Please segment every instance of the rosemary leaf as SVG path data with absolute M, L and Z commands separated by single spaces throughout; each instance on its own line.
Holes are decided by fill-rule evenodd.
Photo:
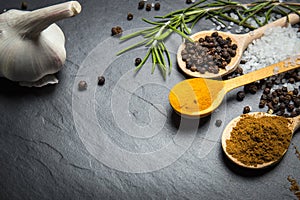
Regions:
M 192 42 L 193 42 L 193 40 L 185 34 L 182 32 L 181 32 L 174 27 L 169 25 L 167 26 L 172 29 L 172 30 L 180 35 L 184 38 Z
M 130 50 L 144 45 L 148 42 L 149 42 L 149 40 L 145 40 L 147 39 L 143 40 L 126 48 L 118 52 L 117 55 L 123 54 L 125 52 Z
M 141 19 L 147 23 L 154 25 L 162 26 L 166 23 L 164 22 L 156 22 L 148 20 L 148 19 L 143 18 Z
M 163 40 L 167 38 L 173 31 L 169 29 L 170 30 L 165 31 L 164 33 L 157 37 L 154 38 L 157 40 Z
M 162 49 L 165 53 L 167 57 L 169 68 L 169 75 L 171 72 L 172 68 L 172 64 L 170 55 L 164 43 L 165 42 L 160 42 L 159 45 L 160 45 Z
M 265 14 L 265 20 L 263 24 L 266 25 L 264 24 L 268 24 L 266 23 L 270 20 L 271 16 L 270 18 L 272 10 L 277 6 L 273 5 L 267 10 L 267 12 Z
M 256 6 L 255 5 L 256 9 L 257 10 L 255 10 L 241 21 L 240 24 L 242 24 L 247 21 L 250 17 L 252 17 L 257 13 L 267 6 L 273 2 L 269 1 L 264 3 L 263 3 Z M 243 13 L 245 14 L 251 12 L 248 10 Z M 254 9 L 249 9 L 252 10 Z
M 152 68 L 151 73 L 153 74 L 154 73 L 157 61 L 155 53 L 153 53 L 153 49 L 151 49 L 152 55 Z
M 299 16 L 300 18 L 300 11 L 293 8 L 289 6 L 286 6 L 282 4 L 280 4 L 280 6 L 289 10 L 292 12 L 293 12 Z

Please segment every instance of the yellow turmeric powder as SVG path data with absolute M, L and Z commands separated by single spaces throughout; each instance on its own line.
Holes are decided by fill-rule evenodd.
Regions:
M 181 113 L 190 113 L 197 112 L 205 110 L 211 106 L 213 102 L 212 102 L 222 88 L 224 84 L 220 84 L 220 81 L 204 79 L 200 78 L 193 79 L 189 79 L 189 81 L 182 81 L 178 87 L 174 87 L 170 93 L 169 98 L 172 103 L 173 108 Z M 209 85 L 208 83 L 209 80 Z

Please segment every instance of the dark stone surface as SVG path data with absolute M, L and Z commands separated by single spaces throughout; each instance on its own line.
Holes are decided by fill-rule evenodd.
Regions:
M 182 119 L 172 111 L 168 103 L 168 94 L 171 87 L 184 78 L 175 67 L 165 82 L 158 69 L 151 75 L 151 65 L 147 65 L 137 74 L 133 73 L 135 57 L 143 57 L 145 50 L 141 49 L 116 57 L 115 53 L 128 44 L 119 44 L 118 38 L 110 36 L 112 26 L 120 25 L 127 34 L 135 29 L 146 26 L 141 17 L 151 18 L 186 6 L 185 1 L 173 0 L 161 1 L 161 11 L 137 10 L 138 1 L 123 0 L 119 1 L 80 1 L 83 9 L 81 14 L 73 18 L 58 22 L 66 36 L 67 60 L 63 68 L 57 75 L 60 81 L 58 85 L 41 88 L 24 88 L 4 79 L 0 79 L 0 199 L 121 199 L 289 199 L 294 198 L 286 178 L 290 175 L 300 181 L 299 161 L 294 153 L 293 144 L 279 165 L 265 170 L 253 171 L 240 168 L 228 161 L 221 150 L 220 137 L 225 125 L 233 118 L 241 114 L 243 106 L 250 105 L 257 109 L 259 95 L 250 95 L 242 102 L 236 102 L 235 97 L 236 91 L 229 93 L 220 108 L 210 116 L 199 121 Z M 29 10 L 60 2 L 55 0 L 47 1 L 33 0 L 27 2 Z M 172 52 L 172 59 L 176 67 L 175 53 L 180 41 L 179 37 L 172 36 L 168 43 Z M 13 0 L 1 2 L 0 9 L 19 8 L 22 1 Z M 78 80 L 87 80 L 88 90 L 81 92 L 77 91 Z M 193 30 L 209 29 L 213 27 L 210 23 L 202 23 Z M 106 81 L 102 87 L 97 85 L 98 75 L 105 75 Z M 296 134 L 292 140 L 299 147 L 300 135 Z M 135 16 L 130 22 L 126 19 L 128 11 Z M 214 122 L 218 119 L 223 121 L 221 127 L 216 127 Z

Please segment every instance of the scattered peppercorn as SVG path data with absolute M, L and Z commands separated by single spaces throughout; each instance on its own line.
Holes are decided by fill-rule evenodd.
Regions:
M 138 9 L 143 9 L 145 5 L 145 1 L 140 1 L 138 4 Z
M 135 66 L 137 66 L 142 62 L 141 58 L 136 58 L 135 61 Z
M 113 27 L 111 30 L 112 36 L 121 34 L 123 31 L 121 27 L 119 26 L 115 26 L 117 27 Z
M 263 92 L 265 94 L 269 94 L 270 92 L 270 88 L 266 87 Z
M 105 81 L 105 77 L 103 76 L 99 76 L 98 79 L 98 85 L 104 85 Z
M 151 11 L 152 6 L 149 2 L 147 5 L 146 3 L 146 11 Z
M 249 113 L 251 110 L 250 106 L 245 106 L 243 109 L 243 114 Z
M 245 93 L 243 91 L 239 91 L 238 93 L 237 91 L 236 99 L 239 101 L 243 101 L 243 100 L 245 97 Z
M 246 60 L 242 60 L 241 59 L 240 64 L 246 64 L 247 61 Z
M 266 101 L 264 100 L 260 100 L 259 104 L 259 108 L 264 108 L 266 103 Z
M 127 18 L 127 20 L 132 20 L 133 18 L 133 14 L 132 13 L 128 13 Z
M 222 120 L 216 120 L 215 125 L 218 127 L 220 127 L 222 123 Z
M 21 10 L 27 10 L 28 6 L 27 2 L 22 2 L 21 5 Z
M 78 84 L 78 88 L 81 92 L 82 91 L 87 89 L 87 82 L 83 80 L 82 80 L 81 81 L 80 80 Z
M 186 4 L 191 4 L 192 2 L 192 0 L 186 0 Z
M 154 8 L 156 10 L 160 10 L 160 3 L 155 3 Z

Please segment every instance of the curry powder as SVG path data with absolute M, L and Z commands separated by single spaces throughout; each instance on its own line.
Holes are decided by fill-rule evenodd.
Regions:
M 274 116 L 268 116 L 256 117 L 249 115 L 242 115 L 241 120 L 237 122 L 236 126 L 232 128 L 231 137 L 226 142 L 226 148 L 227 152 L 239 161 L 248 166 L 257 166 L 258 164 L 262 164 L 278 160 L 287 149 L 289 146 L 292 135 L 292 131 L 288 127 L 290 120 L 282 117 Z
M 188 112 L 188 113 L 201 111 L 205 110 L 210 107 L 213 103 L 213 101 L 222 89 L 223 87 L 223 83 L 219 81 L 199 78 L 195 78 L 188 81 L 188 82 L 184 81 L 180 83 L 180 87 L 173 88 L 169 95 L 170 102 L 173 102 L 174 109 L 184 113 Z

